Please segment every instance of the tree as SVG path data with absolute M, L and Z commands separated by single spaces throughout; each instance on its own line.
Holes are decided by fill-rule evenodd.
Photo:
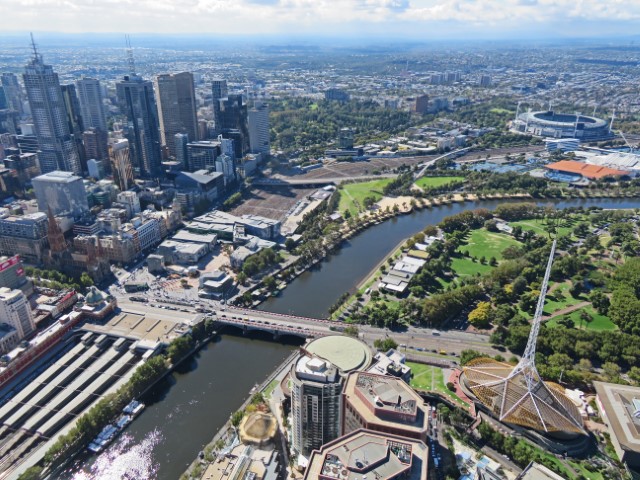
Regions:
M 357 326 L 350 325 L 346 327 L 345 328 L 343 332 L 346 335 L 354 337 L 358 337 L 359 335 L 359 330 Z
M 605 362 L 602 367 L 605 374 L 609 380 L 615 380 L 619 378 L 621 373 L 621 368 L 618 364 L 611 362 Z
M 475 350 L 470 349 L 466 349 L 461 352 L 460 357 L 460 365 L 463 366 L 470 362 L 472 360 L 476 358 L 480 358 L 486 356 Z
M 596 310 L 599 314 L 603 315 L 607 315 L 609 307 L 611 302 L 607 295 L 600 290 L 592 290 L 591 294 L 589 295 L 589 299 Z
M 89 287 L 94 285 L 93 279 L 89 276 L 87 272 L 83 272 L 80 278 L 80 283 L 83 288 L 86 289 Z
M 38 480 L 42 478 L 43 467 L 37 465 L 30 467 L 21 474 L 18 478 L 18 480 Z
M 175 363 L 183 358 L 189 351 L 192 348 L 191 337 L 187 335 L 176 338 L 171 342 L 167 349 L 167 354 L 170 361 L 175 364 Z
M 482 301 L 477 304 L 476 308 L 469 313 L 468 318 L 469 323 L 478 328 L 483 328 L 489 325 L 491 318 L 491 302 Z
M 244 411 L 240 410 L 234 412 L 231 417 L 230 420 L 232 425 L 237 428 L 240 424 L 241 423 L 244 416 Z
M 374 346 L 377 350 L 385 352 L 391 349 L 395 349 L 398 345 L 396 341 L 389 337 L 388 337 L 384 339 L 376 339 L 374 342 Z
M 446 387 L 447 385 L 447 389 L 453 392 L 455 392 L 456 389 L 455 386 L 453 382 L 447 382 Z
M 296 242 L 291 238 L 287 238 L 285 241 L 285 246 L 286 250 L 290 252 L 295 248 Z

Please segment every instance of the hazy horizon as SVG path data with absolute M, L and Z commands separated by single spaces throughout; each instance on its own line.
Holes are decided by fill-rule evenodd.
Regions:
M 255 38 L 284 36 L 294 39 L 314 38 L 367 39 L 379 41 L 404 39 L 412 41 L 542 39 L 627 37 L 637 37 L 637 26 L 640 19 L 640 3 L 634 4 L 620 0 L 605 2 L 598 0 L 439 0 L 151 0 L 106 0 L 102 2 L 90 0 L 16 0 L 0 4 L 0 14 L 11 21 L 5 23 L 2 38 L 31 31 L 42 34 L 60 33 L 71 34 L 109 34 L 127 33 L 139 35 L 209 35 L 214 37 Z

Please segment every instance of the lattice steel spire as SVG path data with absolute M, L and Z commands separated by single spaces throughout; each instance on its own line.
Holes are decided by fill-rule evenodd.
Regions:
M 502 421 L 522 425 L 546 432 L 568 432 L 583 433 L 583 425 L 581 415 L 577 408 L 564 393 L 564 389 L 559 385 L 543 382 L 535 366 L 536 343 L 542 319 L 545 299 L 557 241 L 553 241 L 550 254 L 526 348 L 520 361 L 515 367 L 489 358 L 479 358 L 468 363 L 464 370 L 469 386 L 478 399 L 489 408 Z

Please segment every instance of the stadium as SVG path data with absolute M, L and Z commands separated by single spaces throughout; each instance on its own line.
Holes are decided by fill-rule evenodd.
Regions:
M 574 138 L 579 139 L 584 142 L 599 141 L 609 139 L 614 137 L 606 120 L 594 117 L 577 114 L 557 113 L 553 111 L 541 111 L 533 112 L 529 111 L 518 115 L 513 124 L 513 130 L 520 133 L 530 134 L 541 137 L 560 138 Z

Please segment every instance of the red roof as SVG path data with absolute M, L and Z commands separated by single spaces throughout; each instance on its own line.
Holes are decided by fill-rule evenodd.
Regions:
M 593 179 L 597 179 L 609 176 L 618 176 L 629 175 L 630 172 L 621 170 L 614 169 L 602 166 L 588 164 L 576 161 L 567 160 L 563 160 L 558 162 L 546 165 L 546 168 L 553 170 L 570 173 L 579 174 L 587 178 Z

